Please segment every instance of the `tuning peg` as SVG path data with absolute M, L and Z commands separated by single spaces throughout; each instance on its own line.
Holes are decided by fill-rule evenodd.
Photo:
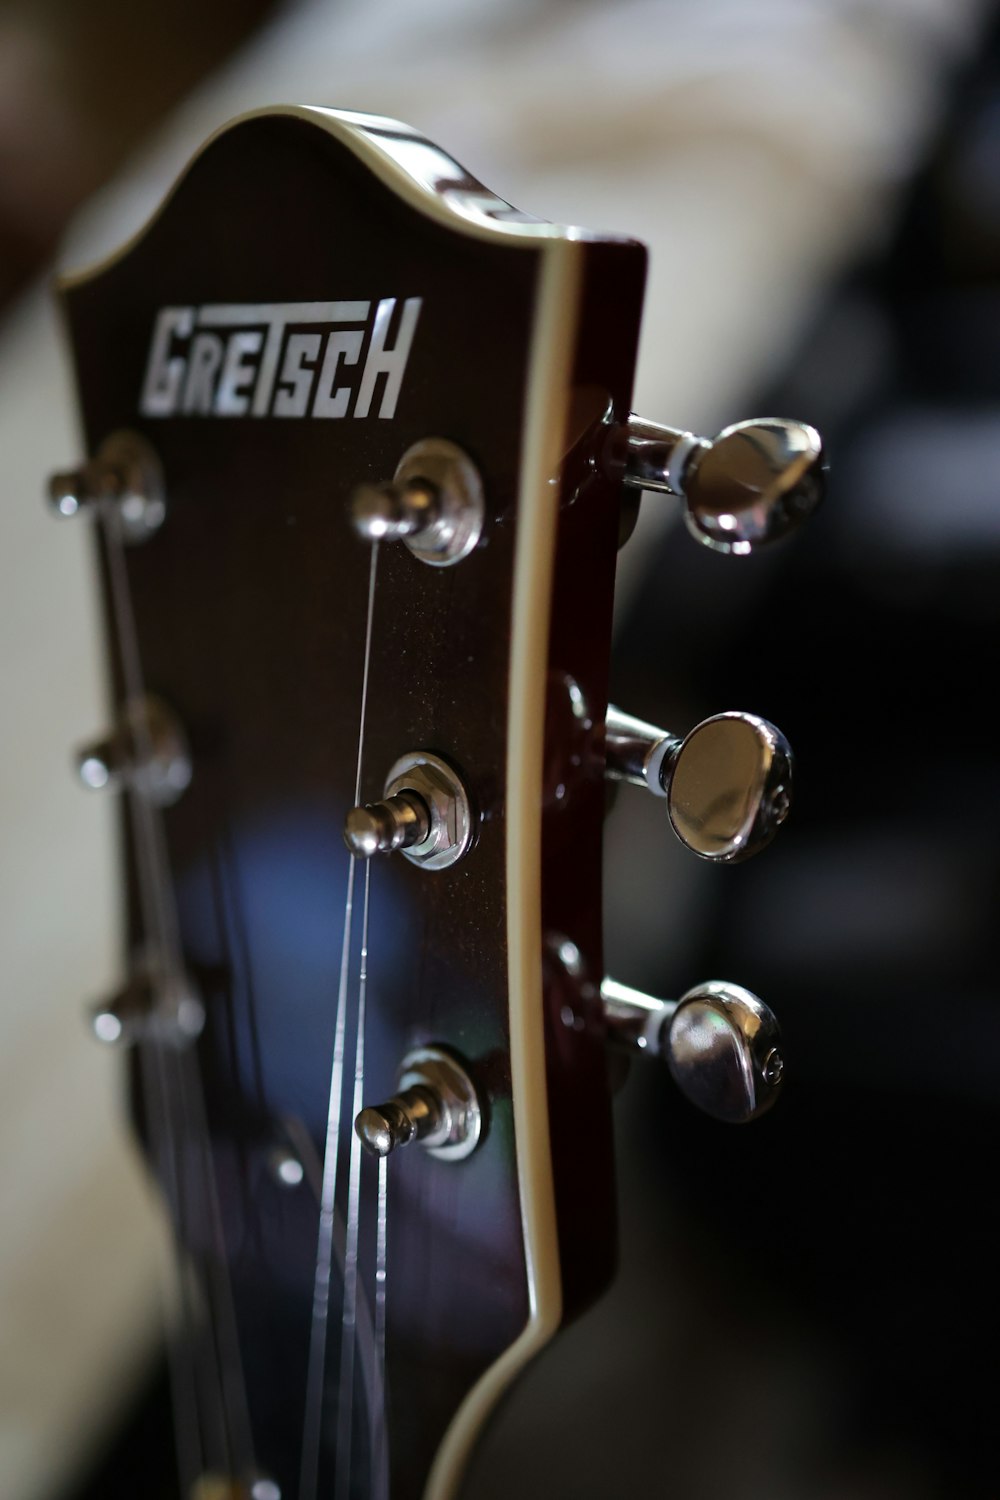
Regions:
M 734 863 L 750 857 L 768 844 L 786 818 L 790 807 L 793 758 L 786 738 L 769 722 L 748 713 L 726 712 L 702 721 L 682 739 L 610 706 L 606 722 L 606 774 L 613 780 L 632 782 L 665 799 L 670 823 L 677 837 L 696 855 L 715 862 Z
M 780 418 L 766 418 L 742 422 L 725 428 L 713 441 L 634 417 L 626 425 L 626 485 L 673 494 L 685 500 L 684 518 L 689 531 L 699 542 L 725 554 L 744 555 L 787 534 L 811 515 L 822 499 L 824 488 L 823 446 L 818 432 L 807 424 Z
M 48 500 L 57 515 L 67 519 L 102 503 L 113 503 L 117 509 L 124 538 L 129 544 L 146 540 L 162 525 L 166 512 L 163 472 L 158 457 L 148 442 L 137 434 L 122 430 L 113 434 L 101 445 L 95 458 L 79 468 L 53 474 L 48 483 Z
M 81 748 L 76 755 L 77 772 L 83 784 L 94 791 L 125 783 L 159 807 L 173 805 L 186 789 L 192 778 L 192 764 L 186 736 L 175 715 L 160 699 L 150 695 L 126 705 L 111 733 Z
M 91 1006 L 89 1014 L 90 1025 L 96 1039 L 106 1044 L 128 1046 L 153 1039 L 180 1049 L 200 1036 L 205 1021 L 204 1006 L 187 976 L 176 978 L 159 975 L 150 970 L 139 969 L 121 990 L 107 999 Z
M 345 818 L 343 838 L 352 855 L 362 860 L 399 850 L 411 862 L 429 870 L 447 869 L 468 851 L 475 834 L 471 800 L 461 776 L 449 763 L 427 751 L 409 752 L 394 763 L 387 778 L 382 801 L 351 807 Z
M 642 1052 L 665 1061 L 676 1084 L 689 1101 L 716 1119 L 731 1123 L 746 1123 L 768 1110 L 778 1097 L 784 1074 L 779 1025 L 771 1010 L 753 992 L 733 984 L 711 981 L 692 988 L 677 1001 L 660 1000 L 606 978 L 600 989 L 609 1042 L 625 1051 Z
M 434 566 L 449 566 L 462 560 L 475 548 L 481 536 L 485 513 L 482 482 L 474 464 L 458 446 L 444 439 L 425 439 L 411 446 L 401 458 L 391 483 L 363 484 L 355 489 L 350 503 L 354 528 L 366 541 L 402 541 L 417 559 Z
M 482 1111 L 476 1089 L 463 1064 L 451 1053 L 437 1046 L 425 1046 L 406 1055 L 400 1067 L 396 1093 L 388 1102 L 363 1109 L 356 1118 L 355 1130 L 364 1147 L 372 1154 L 382 1158 L 416 1140 L 432 1155 L 444 1160 L 460 1160 L 471 1154 L 479 1142 L 483 1127 Z

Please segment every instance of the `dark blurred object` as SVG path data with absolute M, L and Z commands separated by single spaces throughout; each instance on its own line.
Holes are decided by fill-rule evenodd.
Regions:
M 114 1445 L 65 1496 L 64 1500 L 124 1500 L 128 1497 L 140 1497 L 144 1500 L 177 1500 L 178 1484 L 172 1410 L 167 1370 L 164 1363 L 152 1375 L 148 1382 L 136 1392 L 134 1402 L 115 1438 Z
M 796 810 L 776 848 L 745 871 L 710 873 L 700 917 L 665 950 L 662 972 L 626 976 L 653 989 L 716 973 L 753 986 L 781 1017 L 789 1060 L 786 1096 L 773 1118 L 735 1139 L 685 1112 L 651 1079 L 646 1106 L 664 1114 L 646 1168 L 673 1209 L 670 1246 L 700 1244 L 684 1283 L 717 1322 L 699 1374 L 741 1366 L 745 1379 L 804 1344 L 822 1397 L 772 1494 L 973 1498 L 996 1495 L 994 1392 L 1000 1217 L 991 1185 L 1000 1123 L 1000 980 L 996 960 L 1000 851 L 1000 740 L 991 700 L 1000 643 L 1000 48 L 996 42 L 957 93 L 955 116 L 914 187 L 887 255 L 834 292 L 787 379 L 753 406 L 804 414 L 822 430 L 833 459 L 827 508 L 781 556 L 728 568 L 672 539 L 620 642 L 617 700 L 671 723 L 729 706 L 750 706 L 783 724 L 800 763 Z M 703 1493 L 705 1431 L 692 1411 L 676 1495 Z M 676 641 L 667 673 L 647 642 Z M 733 1500 L 759 1494 L 752 1481 L 727 1489 Z
M 276 7 L 275 0 L 214 0 L 207 5 L 194 0 L 89 0 L 84 6 L 71 0 L 4 0 L 0 5 L 0 307 L 51 255 L 73 210 L 108 178 L 156 120 L 236 47 Z

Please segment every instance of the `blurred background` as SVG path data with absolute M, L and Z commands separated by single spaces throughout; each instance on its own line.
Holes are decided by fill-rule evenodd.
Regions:
M 621 1275 L 612 1294 L 539 1361 L 501 1414 L 469 1482 L 469 1497 L 670 1495 L 682 1500 L 968 1500 L 996 1495 L 996 1146 L 1000 1098 L 1000 1016 L 996 964 L 1000 784 L 993 714 L 1000 608 L 1000 36 L 993 7 L 956 0 L 428 0 L 219 1 L 9 0 L 0 4 L 0 655 L 6 776 L 0 786 L 0 935 L 7 983 L 0 1012 L 0 1493 L 8 1500 L 147 1494 L 170 1449 L 156 1343 L 164 1227 L 126 1130 L 118 1063 L 87 1043 L 80 1006 L 117 978 L 117 904 L 109 809 L 72 785 L 67 749 L 101 725 L 103 696 L 95 593 L 83 531 L 50 524 L 39 499 L 47 471 L 77 460 L 80 444 L 48 282 L 54 260 L 74 266 L 118 245 L 151 211 L 203 137 L 239 110 L 291 100 L 386 112 L 416 124 L 504 197 L 543 217 L 638 235 L 652 250 L 636 402 L 644 416 L 705 432 L 767 410 L 804 418 L 823 430 L 834 465 L 826 510 L 777 554 L 733 561 L 697 550 L 654 496 L 622 557 L 613 698 L 627 710 L 682 731 L 712 711 L 745 707 L 780 724 L 800 758 L 796 812 L 774 847 L 745 868 L 711 870 L 682 853 L 636 791 L 620 794 L 607 828 L 607 948 L 614 977 L 665 996 L 722 976 L 760 992 L 783 1021 L 790 1072 L 780 1109 L 745 1131 L 718 1126 L 688 1109 L 654 1066 L 636 1068 L 617 1105 L 622 1217 Z

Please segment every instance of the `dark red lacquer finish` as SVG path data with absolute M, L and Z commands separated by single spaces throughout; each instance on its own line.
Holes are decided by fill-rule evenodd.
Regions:
M 145 686 L 172 706 L 190 735 L 195 770 L 189 791 L 161 816 L 185 962 L 207 1001 L 208 1023 L 198 1048 L 257 1458 L 290 1498 L 297 1491 L 317 1235 L 316 1193 L 278 1184 L 267 1165 L 276 1142 L 310 1140 L 315 1177 L 325 1141 L 348 862 L 340 831 L 353 796 L 371 551 L 349 527 L 347 498 L 358 481 L 388 479 L 412 442 L 445 436 L 469 453 L 483 477 L 488 511 L 482 543 L 456 567 L 428 568 L 397 543 L 379 549 L 361 796 L 377 799 L 390 766 L 406 749 L 433 749 L 464 769 L 478 814 L 475 848 L 452 870 L 429 874 L 392 855 L 372 866 L 365 1099 L 374 1103 L 392 1093 L 399 1058 L 418 1042 L 443 1042 L 461 1053 L 488 1103 L 485 1141 L 467 1162 L 447 1165 L 410 1146 L 389 1162 L 387 1313 L 388 1422 L 393 1500 L 423 1494 L 435 1454 L 463 1398 L 526 1326 L 529 1295 L 511 1092 L 505 819 L 512 598 L 525 413 L 544 245 L 469 233 L 426 212 L 315 120 L 282 113 L 251 118 L 221 134 L 192 165 L 160 216 L 119 260 L 65 290 L 89 452 L 122 427 L 144 433 L 165 465 L 169 515 L 153 539 L 126 552 Z M 619 488 L 608 434 L 628 410 L 645 257 L 634 244 L 583 241 L 564 470 L 551 502 L 560 505 L 549 646 L 545 797 L 540 801 L 549 1122 L 565 1318 L 596 1296 L 612 1270 L 614 1231 L 609 1102 L 595 986 L 602 976 L 600 883 L 604 793 L 599 739 L 606 701 Z M 373 320 L 356 319 L 360 356 L 339 366 L 348 411 L 342 419 L 261 415 L 140 410 L 153 327 L 162 308 L 396 299 L 386 345 L 399 338 L 404 301 L 420 297 L 420 315 L 393 416 L 379 418 L 380 383 L 365 417 L 354 416 Z M 334 1275 L 321 1493 L 333 1494 L 340 1280 Z M 360 1285 L 371 1308 L 376 1166 L 364 1162 Z M 262 340 L 243 352 L 244 397 L 259 389 Z M 136 948 L 145 940 L 132 869 L 128 925 Z M 123 697 L 122 664 L 109 622 L 113 694 Z M 305 345 L 301 368 L 313 376 L 316 346 Z M 362 1459 L 351 1494 L 368 1494 Z M 567 942 L 579 952 L 574 978 L 566 969 Z M 458 171 L 447 190 L 473 191 Z M 290 322 L 285 338 L 315 331 Z

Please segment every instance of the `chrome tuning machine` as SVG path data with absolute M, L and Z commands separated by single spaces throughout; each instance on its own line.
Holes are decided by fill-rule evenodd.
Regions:
M 445 439 L 432 438 L 415 443 L 402 456 L 390 483 L 360 485 L 351 498 L 352 523 L 359 536 L 370 541 L 401 541 L 417 559 L 432 566 L 445 567 L 461 561 L 473 551 L 481 537 L 485 516 L 485 504 L 481 477 L 471 459 L 458 446 Z
M 793 759 L 787 740 L 772 724 L 751 714 L 734 712 L 720 714 L 704 720 L 682 739 L 610 706 L 606 722 L 606 773 L 610 779 L 634 783 L 665 799 L 670 824 L 682 843 L 701 858 L 720 863 L 734 863 L 751 857 L 769 843 L 787 816 L 790 807 Z
M 824 493 L 824 461 L 822 441 L 817 431 L 807 424 L 780 418 L 765 418 L 741 422 L 725 428 L 713 441 L 632 416 L 625 427 L 626 449 L 625 484 L 633 488 L 673 494 L 683 500 L 685 525 L 695 539 L 714 550 L 731 555 L 745 555 L 788 534 L 815 511 Z
M 158 697 L 148 695 L 125 704 L 111 732 L 102 738 L 79 749 L 76 754 L 77 772 L 83 784 L 94 791 L 124 785 L 145 798 L 155 806 L 166 807 L 176 802 L 190 784 L 192 773 L 191 755 L 186 735 L 175 714 Z
M 399 851 L 412 863 L 430 871 L 448 868 L 464 856 L 473 842 L 475 826 L 471 797 L 460 774 L 447 761 L 429 752 L 417 751 L 404 754 L 389 771 L 382 800 L 353 807 L 346 816 L 343 834 L 348 849 L 358 860 Z
M 181 1050 L 196 1040 L 203 1029 L 205 1021 L 205 1006 L 187 975 L 173 975 L 153 967 L 140 966 L 121 990 L 89 1008 L 90 1028 L 98 1041 L 111 1045 L 130 1046 L 140 1042 L 153 1041 Z
M 102 443 L 95 457 L 77 469 L 59 472 L 51 476 L 48 485 L 48 499 L 55 513 L 64 518 L 72 518 L 83 510 L 108 505 L 113 506 L 119 518 L 123 540 L 131 544 L 147 540 L 162 526 L 166 513 L 165 488 L 162 468 L 156 453 L 146 439 L 135 433 L 123 430 L 112 434 Z
M 619 1050 L 663 1059 L 673 1079 L 686 1098 L 704 1112 L 726 1123 L 746 1123 L 760 1116 L 776 1102 L 785 1073 L 779 1026 L 770 1008 L 747 988 L 714 980 L 694 987 L 676 1001 L 660 1000 L 606 978 L 601 987 L 601 998 L 609 1042 Z

